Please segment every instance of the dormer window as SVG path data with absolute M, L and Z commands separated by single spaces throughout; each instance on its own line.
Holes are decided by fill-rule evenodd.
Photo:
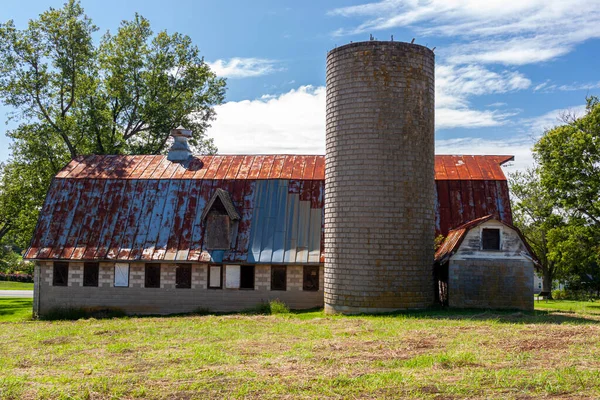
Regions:
M 217 189 L 211 198 L 204 210 L 202 216 L 202 221 L 205 221 L 205 238 L 204 242 L 207 250 L 227 250 L 231 248 L 237 229 L 237 224 L 240 218 L 227 191 L 221 189 Z
M 500 250 L 500 229 L 483 228 L 481 236 L 482 250 Z

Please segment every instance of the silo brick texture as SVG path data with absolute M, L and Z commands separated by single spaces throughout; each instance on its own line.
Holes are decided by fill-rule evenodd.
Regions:
M 433 285 L 432 268 L 434 244 L 434 53 L 425 47 L 406 43 L 370 41 L 341 46 L 327 54 L 327 76 L 325 214 L 325 310 L 329 313 L 383 312 L 401 309 L 415 309 L 427 307 L 433 303 Z

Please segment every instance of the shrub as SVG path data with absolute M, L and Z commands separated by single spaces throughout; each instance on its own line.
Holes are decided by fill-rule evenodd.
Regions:
M 11 281 L 27 283 L 32 283 L 33 281 L 33 275 L 25 274 L 0 273 L 0 281 Z
M 282 314 L 286 314 L 290 312 L 290 311 L 286 304 L 281 301 L 277 299 L 278 300 L 273 300 L 268 303 L 263 302 L 258 304 L 251 308 L 242 311 L 242 313 L 247 314 L 259 314 L 263 315 Z
M 287 314 L 290 312 L 289 308 L 286 304 L 281 301 L 277 299 L 278 300 L 274 300 L 269 303 L 270 313 L 273 314 Z
M 567 292 L 566 291 L 562 289 L 557 289 L 559 290 L 553 290 L 552 293 L 552 298 L 555 300 L 564 300 L 568 298 Z

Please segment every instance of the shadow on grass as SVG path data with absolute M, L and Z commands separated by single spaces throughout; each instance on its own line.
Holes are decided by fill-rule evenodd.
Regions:
M 600 315 L 576 313 L 572 311 L 552 310 L 543 310 L 527 311 L 511 310 L 455 309 L 439 307 L 432 307 L 425 310 L 403 311 L 378 314 L 359 314 L 342 317 L 344 318 L 403 318 L 449 320 L 492 321 L 500 323 L 523 324 L 600 324 Z M 255 307 L 238 312 L 214 312 L 200 308 L 193 312 L 163 315 L 159 314 L 127 314 L 121 309 L 98 308 L 94 309 L 55 309 L 40 319 L 47 320 L 71 320 L 93 318 L 97 319 L 128 318 L 170 318 L 200 316 L 228 316 L 235 315 L 244 316 L 275 315 L 295 317 L 310 319 L 314 313 L 314 317 L 323 317 L 323 308 L 316 308 L 300 310 L 285 310 L 281 312 L 269 309 L 269 304 L 261 304 Z M 0 315 L 19 312 L 25 307 L 31 307 L 31 301 L 19 299 L 11 307 L 0 306 Z
M 593 318 L 598 316 L 594 315 L 578 314 L 573 312 L 558 310 L 540 310 L 530 311 L 508 310 L 486 309 L 457 309 L 437 307 L 433 307 L 425 310 L 411 311 L 401 311 L 374 315 L 370 314 L 359 314 L 351 317 L 387 318 L 392 317 L 433 319 L 458 320 L 485 321 L 493 321 L 501 323 L 522 324 L 560 324 L 564 323 L 577 324 L 600 324 L 600 318 Z
M 21 315 L 27 312 L 31 313 L 32 309 L 32 299 L 14 298 L 2 298 L 0 301 L 0 319 L 8 319 L 14 316 Z

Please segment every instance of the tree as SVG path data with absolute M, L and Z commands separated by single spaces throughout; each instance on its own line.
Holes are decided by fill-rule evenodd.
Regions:
M 95 47 L 92 35 L 98 29 L 85 14 L 78 1 L 71 0 L 61 9 L 51 9 L 43 13 L 38 20 L 31 20 L 25 30 L 17 30 L 12 20 L 0 26 L 0 100 L 18 110 L 15 116 L 27 123 L 47 125 L 44 133 L 56 136 L 65 144 L 71 158 L 81 154 L 160 153 L 165 150 L 170 129 L 181 124 L 195 131 L 195 136 L 191 143 L 197 151 L 212 152 L 216 150 L 211 140 L 205 138 L 204 133 L 214 115 L 214 105 L 223 102 L 225 81 L 216 77 L 187 36 L 176 33 L 169 35 L 165 30 L 153 36 L 148 20 L 136 14 L 132 21 L 124 21 L 114 36 L 108 31 L 102 38 L 99 45 Z
M 587 114 L 580 118 L 568 118 L 565 124 L 556 127 L 546 132 L 534 146 L 534 153 L 541 167 L 540 172 L 542 184 L 566 211 L 584 218 L 590 223 L 600 227 L 600 103 L 598 97 L 589 97 L 587 101 Z
M 551 197 L 545 187 L 541 184 L 538 166 L 521 172 L 516 172 L 509 175 L 509 182 L 513 199 L 513 217 L 514 223 L 521 231 L 540 261 L 540 268 L 542 272 L 543 291 L 551 293 L 552 283 L 560 273 L 561 263 L 550 257 L 551 247 L 548 238 L 552 231 L 564 225 L 563 219 L 560 215 L 556 205 L 556 201 Z
M 561 265 L 565 272 L 563 279 L 566 283 L 567 290 L 576 292 L 579 291 L 591 292 L 595 293 L 596 297 L 600 297 L 600 237 L 599 232 L 583 220 L 573 220 L 570 224 L 560 229 L 556 229 L 550 232 L 548 236 L 549 245 L 551 249 L 549 256 L 553 263 Z
M 534 147 L 534 155 L 540 166 L 541 185 L 551 198 L 556 199 L 556 203 L 567 223 L 564 227 L 549 232 L 548 240 L 550 251 L 548 259 L 562 267 L 571 279 L 572 286 L 586 287 L 600 293 L 600 248 L 598 244 L 600 240 L 600 103 L 598 97 L 589 97 L 587 101 L 586 114 L 580 118 L 572 115 L 563 118 L 563 124 L 545 132 Z
M 0 212 L 0 228 L 21 226 L 25 232 L 32 227 L 28 218 L 36 219 L 52 176 L 74 157 L 89 154 L 160 154 L 167 150 L 170 129 L 182 124 L 196 133 L 190 142 L 196 152 L 211 153 L 217 152 L 212 140 L 205 137 L 205 132 L 215 115 L 214 106 L 223 102 L 226 83 L 212 72 L 188 36 L 164 31 L 154 34 L 148 21 L 137 13 L 131 21 L 123 21 L 115 34 L 107 32 L 96 42 L 93 36 L 98 29 L 84 12 L 78 0 L 70 0 L 60 9 L 51 8 L 20 31 L 11 20 L 0 25 L 0 101 L 16 110 L 9 117 L 20 122 L 18 128 L 7 133 L 13 140 L 12 155 L 4 170 L 0 195 L 2 204 L 11 204 L 12 199 L 21 197 L 29 199 L 22 205 L 29 208 L 18 213 Z

